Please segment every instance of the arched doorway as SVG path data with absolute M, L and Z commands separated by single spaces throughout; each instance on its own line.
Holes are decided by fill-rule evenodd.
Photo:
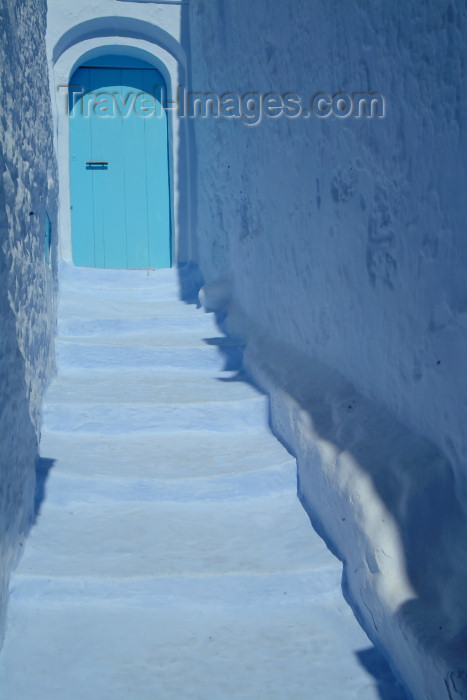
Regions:
M 171 232 L 167 116 L 164 108 L 166 85 L 161 73 L 141 59 L 118 55 L 107 55 L 83 63 L 71 76 L 69 92 L 70 177 L 72 240 L 73 261 L 75 265 L 106 268 L 162 268 L 171 266 Z

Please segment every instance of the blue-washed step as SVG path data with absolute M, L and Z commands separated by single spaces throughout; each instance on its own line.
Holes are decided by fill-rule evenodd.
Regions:
M 400 700 L 404 697 L 383 661 L 367 647 L 370 643 L 356 623 L 333 578 L 313 572 L 288 573 L 282 575 L 199 577 L 143 582 L 137 579 L 94 581 L 70 579 L 66 581 L 44 580 L 22 591 L 23 577 L 18 579 L 18 597 L 14 589 L 10 619 L 16 637 L 7 637 L 2 654 L 0 673 L 3 700 L 82 700 L 87 697 L 97 700 L 258 700 Z M 378 679 L 366 672 L 360 658 L 369 662 Z
M 143 318 L 168 318 L 172 317 L 185 318 L 194 318 L 206 316 L 209 318 L 212 314 L 207 314 L 193 304 L 187 304 L 175 299 L 168 301 L 161 299 L 153 299 L 146 298 L 136 303 L 124 295 L 122 299 L 113 297 L 105 298 L 98 294 L 86 296 L 84 304 L 82 294 L 78 293 L 76 295 L 68 294 L 59 296 L 59 314 L 71 318 L 132 318 L 136 317 Z
M 256 473 L 288 463 L 290 456 L 279 442 L 267 431 L 247 433 L 243 431 L 223 433 L 193 429 L 176 435 L 152 432 L 115 435 L 109 440 L 107 436 L 88 433 L 47 432 L 44 428 L 41 439 L 41 449 L 42 469 L 51 469 L 50 478 L 46 484 L 47 490 L 57 474 L 73 474 L 77 476 L 100 476 L 106 479 L 116 476 L 139 479 L 185 480 L 189 482 L 198 478 L 239 477 L 244 473 Z M 295 472 L 290 486 L 296 488 Z
M 145 346 L 140 343 L 118 345 L 115 339 L 110 343 L 91 343 L 84 341 L 79 342 L 59 339 L 56 344 L 57 361 L 60 367 L 69 367 L 82 369 L 103 368 L 109 371 L 113 371 L 126 368 L 176 368 L 184 370 L 209 369 L 232 370 L 240 367 L 242 356 L 242 348 L 233 342 L 217 338 L 217 342 L 207 342 L 200 340 L 193 340 L 191 344 L 169 345 L 167 335 L 162 338 L 167 344 L 160 347 L 156 345 L 157 337 L 151 347 Z
M 340 592 L 340 579 L 336 567 L 323 565 L 291 571 L 258 571 L 253 574 L 241 572 L 216 574 L 171 575 L 169 588 L 166 575 L 139 575 L 136 571 L 133 575 L 116 577 L 84 576 L 49 576 L 17 573 L 12 590 L 15 600 L 25 606 L 42 604 L 59 606 L 72 602 L 83 607 L 92 603 L 126 605 L 134 609 L 144 608 L 150 611 L 162 605 L 201 605 L 208 613 L 208 606 L 216 604 L 240 609 L 242 605 L 251 608 L 265 604 L 282 606 L 306 601 L 335 602 L 336 594 Z
M 198 375 L 186 379 L 173 372 L 164 375 L 127 372 L 117 375 L 107 371 L 91 371 L 77 376 L 73 373 L 60 374 L 49 390 L 43 412 L 43 430 L 63 432 L 97 432 L 110 435 L 140 431 L 169 432 L 173 433 L 195 429 L 226 432 L 243 430 L 247 432 L 267 430 L 268 412 L 267 398 L 245 383 L 229 383 Z
M 83 304 L 87 305 L 97 298 L 104 304 L 114 301 L 126 303 L 138 304 L 146 302 L 182 303 L 180 299 L 180 290 L 175 280 L 162 284 L 153 284 L 149 278 L 143 280 L 136 286 L 129 286 L 115 287 L 108 284 L 89 284 L 83 287 L 82 283 L 70 284 L 61 284 L 59 294 L 59 303 L 65 305 L 70 301 L 82 300 Z M 196 307 L 196 302 L 190 299 L 189 304 Z
M 224 347 L 239 347 L 239 341 L 220 336 L 218 332 L 206 337 L 200 330 L 197 323 L 192 330 L 183 323 L 179 327 L 175 326 L 167 328 L 159 327 L 150 332 L 148 329 L 131 331 L 128 327 L 124 326 L 114 331 L 107 330 L 101 333 L 84 334 L 60 334 L 57 339 L 57 345 L 59 350 L 67 345 L 77 344 L 82 345 L 124 348 L 177 348 L 181 347 L 200 348 L 211 346 L 222 349 Z
M 237 381 L 231 373 L 216 378 L 204 372 L 192 373 L 186 377 L 184 372 L 116 372 L 91 370 L 84 372 L 60 372 L 47 393 L 43 414 L 43 430 L 97 432 L 105 434 L 129 433 L 133 431 L 176 432 L 194 429 L 228 432 L 242 430 L 249 432 L 267 428 L 268 414 L 267 398 L 244 381 Z
M 39 518 L 40 527 L 33 529 L 25 552 L 17 570 L 18 574 L 29 574 L 48 576 L 149 576 L 190 575 L 241 572 L 292 571 L 312 568 L 319 569 L 335 565 L 333 558 L 321 538 L 310 538 L 308 518 L 304 511 L 296 508 L 296 495 L 289 491 L 257 499 L 212 501 L 206 500 L 183 502 L 117 502 L 113 504 L 97 504 L 77 503 L 65 508 L 45 503 Z
M 113 476 L 77 475 L 73 472 L 67 474 L 61 462 L 43 458 L 38 461 L 36 472 L 36 487 L 38 508 L 45 497 L 50 505 L 68 507 L 77 503 L 98 504 L 104 505 L 133 502 L 149 502 L 156 503 L 161 501 L 180 502 L 211 500 L 249 500 L 279 494 L 291 493 L 295 497 L 296 491 L 294 479 L 296 468 L 295 461 L 291 459 L 280 464 L 250 471 L 219 474 L 215 476 L 205 476 L 169 478 L 139 478 L 126 475 Z M 99 471 L 99 463 L 91 463 L 95 470 Z
M 150 403 L 155 404 L 179 404 L 183 406 L 211 401 L 225 402 L 227 408 L 232 401 L 258 399 L 264 402 L 265 396 L 245 381 L 238 378 L 235 372 L 227 372 L 209 373 L 202 371 L 183 372 L 157 368 L 142 370 L 138 368 L 118 373 L 101 369 L 82 371 L 73 367 L 60 367 L 58 374 L 46 393 L 46 403 L 48 407 L 58 404 L 81 404 L 86 403 L 90 406 L 109 403 L 124 404 Z
M 1 700 L 123 700 L 131 697 L 140 700 L 267 700 L 350 700 L 402 700 L 403 695 L 354 618 L 341 593 L 342 567 L 314 531 L 296 496 L 296 464 L 270 432 L 268 399 L 247 382 L 241 371 L 240 347 L 220 336 L 215 316 L 179 299 L 195 289 L 183 270 L 139 271 L 90 270 L 61 264 L 57 352 L 58 372 L 46 394 L 37 471 L 36 518 L 12 582 L 6 639 L 0 659 Z
M 261 396 L 225 402 L 213 401 L 203 401 L 178 404 L 134 401 L 134 403 L 66 403 L 46 404 L 43 411 L 43 425 L 46 430 L 60 432 L 93 432 L 112 436 L 124 433 L 152 431 L 177 433 L 193 429 L 196 425 L 200 429 L 224 432 L 235 431 L 256 432 L 262 427 L 267 431 L 268 406 L 265 398 Z
M 140 342 L 152 343 L 159 338 L 167 338 L 174 335 L 174 342 L 178 342 L 185 336 L 195 337 L 199 339 L 214 340 L 219 337 L 219 330 L 216 323 L 214 314 L 200 311 L 193 312 L 193 307 L 186 307 L 184 314 L 176 315 L 165 314 L 155 315 L 157 310 L 152 305 L 152 313 L 145 317 L 141 317 L 138 307 L 133 308 L 134 313 L 129 318 L 114 316 L 95 318 L 86 314 L 78 316 L 59 316 L 57 328 L 59 337 L 89 339 L 105 336 L 134 337 Z
M 142 270 L 106 270 L 94 268 L 76 268 L 61 261 L 60 265 L 59 290 L 61 299 L 70 296 L 80 296 L 85 304 L 90 297 L 110 298 L 135 301 L 154 300 L 179 300 L 183 297 L 187 299 L 186 278 L 184 272 L 173 268 L 157 270 L 150 269 Z M 189 285 L 193 291 L 187 297 L 196 297 L 196 289 L 193 285 Z

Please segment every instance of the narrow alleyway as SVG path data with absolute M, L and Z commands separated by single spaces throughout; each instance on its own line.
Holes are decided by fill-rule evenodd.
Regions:
M 46 395 L 38 483 L 37 520 L 26 543 L 25 552 L 12 581 L 7 633 L 0 659 L 1 700 L 174 700 L 231 698 L 293 700 L 394 700 L 404 697 L 346 605 L 341 592 L 341 566 L 314 531 L 296 496 L 296 468 L 294 460 L 268 430 L 268 400 L 240 376 L 241 350 L 221 336 L 212 314 L 179 300 L 176 270 L 125 272 L 62 267 L 57 350 L 58 373 Z

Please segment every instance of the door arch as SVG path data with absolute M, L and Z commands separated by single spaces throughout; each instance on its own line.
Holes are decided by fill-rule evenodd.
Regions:
M 105 55 L 81 64 L 71 76 L 69 92 L 70 182 L 72 238 L 72 254 L 74 265 L 109 268 L 162 268 L 171 266 L 171 230 L 167 118 L 164 106 L 166 87 L 163 77 L 152 65 L 138 58 L 120 55 Z

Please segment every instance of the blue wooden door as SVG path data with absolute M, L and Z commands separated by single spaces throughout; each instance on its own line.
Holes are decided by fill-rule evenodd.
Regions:
M 70 82 L 70 178 L 73 260 L 75 265 L 105 268 L 162 268 L 171 266 L 170 205 L 168 163 L 167 118 L 163 108 L 165 84 L 160 73 L 140 60 L 120 57 L 105 57 L 77 68 Z

